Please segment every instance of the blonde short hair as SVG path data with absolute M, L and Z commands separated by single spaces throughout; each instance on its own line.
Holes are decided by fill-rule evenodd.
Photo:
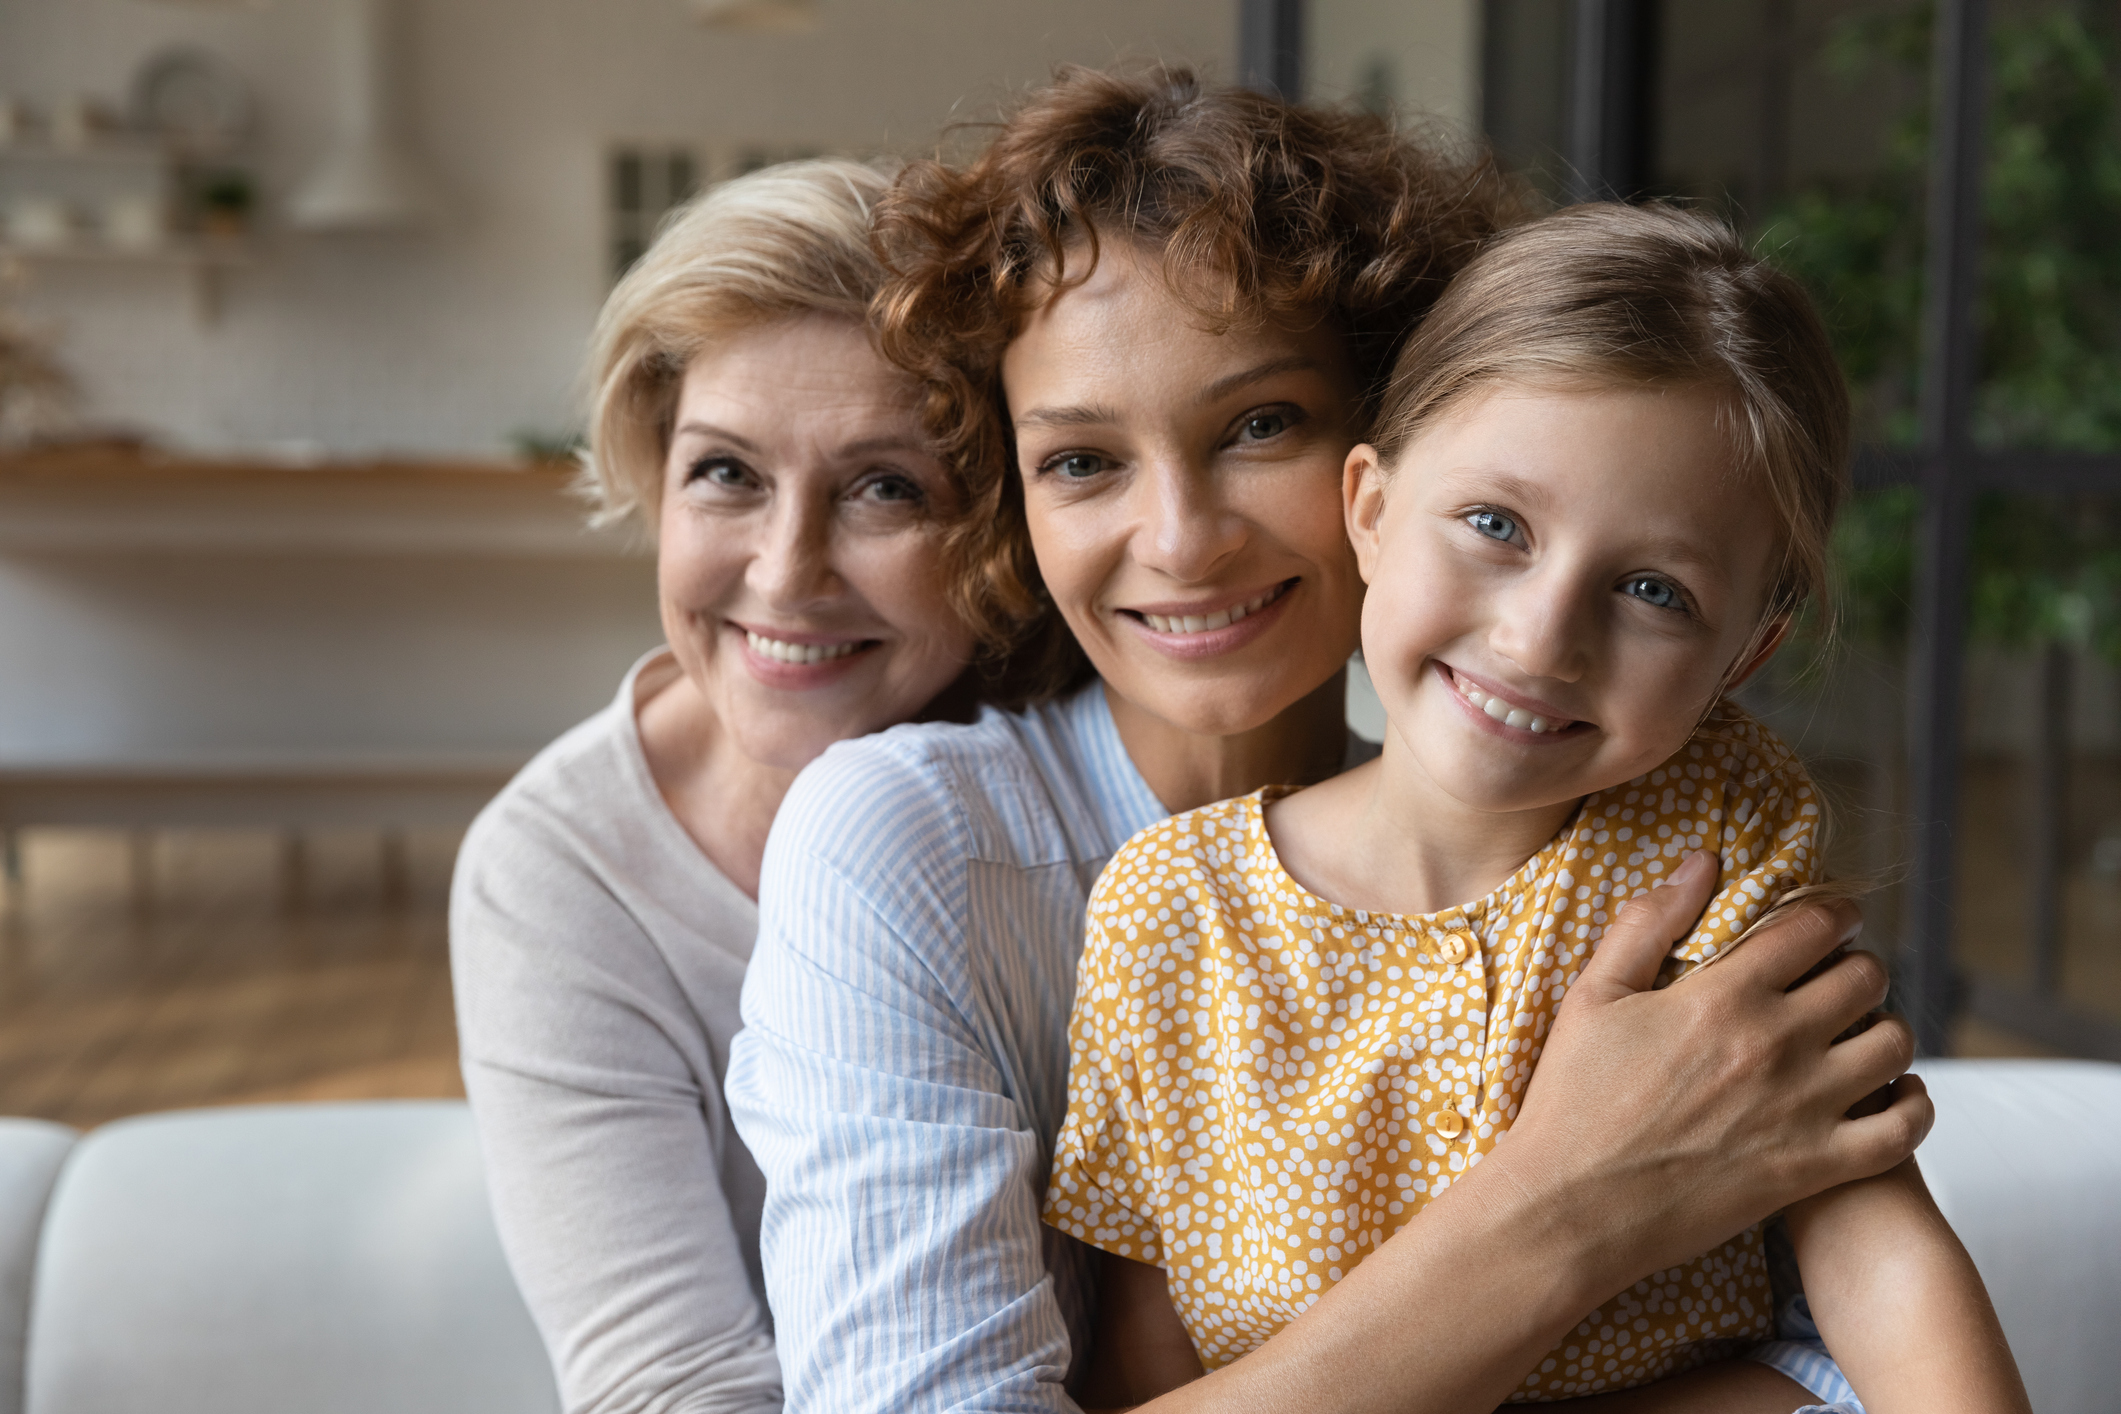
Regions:
M 596 507 L 595 520 L 604 524 L 635 517 L 650 530 L 657 524 L 663 470 L 684 371 L 694 356 L 721 339 L 792 315 L 825 314 L 862 322 L 883 275 L 870 244 L 871 210 L 894 179 L 889 166 L 839 159 L 782 163 L 715 186 L 670 214 L 650 249 L 622 278 L 603 306 L 592 336 L 587 368 L 591 405 L 583 488 Z

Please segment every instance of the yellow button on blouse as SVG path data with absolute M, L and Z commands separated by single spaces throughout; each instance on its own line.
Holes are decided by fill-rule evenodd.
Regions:
M 1432 1128 L 1446 1139 L 1454 1139 L 1463 1133 L 1465 1126 L 1465 1119 L 1455 1111 L 1443 1110 L 1429 1116 Z

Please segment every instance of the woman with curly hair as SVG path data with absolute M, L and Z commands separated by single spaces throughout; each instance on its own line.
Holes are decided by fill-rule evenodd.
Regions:
M 1139 1402 L 1124 1386 L 1083 1382 L 1098 1329 L 1156 1318 L 1142 1274 L 1041 1227 L 1038 1214 L 1066 1099 L 1069 1014 L 1089 886 L 1121 843 L 1170 814 L 1275 783 L 1315 783 L 1365 754 L 1343 725 L 1344 667 L 1356 644 L 1363 587 L 1342 521 L 1343 464 L 1365 436 L 1397 350 L 1451 277 L 1516 210 L 1492 164 L 1410 140 L 1376 118 L 1310 109 L 1161 69 L 1133 76 L 1070 70 L 1025 102 L 971 164 L 909 167 L 879 216 L 881 346 L 924 385 L 927 428 L 966 472 L 975 514 L 955 522 L 941 553 L 993 679 L 1023 703 L 969 725 L 905 727 L 826 751 L 788 793 L 764 859 L 760 925 L 727 1083 L 732 1114 L 768 1179 L 761 1247 L 788 1407 L 809 1410 L 1068 1410 Z M 1856 927 L 1845 905 L 1803 912 L 1678 993 L 1648 991 L 1660 957 L 1706 900 L 1673 886 L 1620 914 L 1554 1030 L 1511 1139 L 1260 1350 L 1153 1402 L 1163 1408 L 1488 1411 L 1599 1301 L 1809 1193 L 1898 1163 L 1928 1124 L 1918 1081 L 1861 1122 L 1843 1112 L 1905 1068 L 1906 1028 L 1887 1021 L 1861 1047 L 1827 1042 L 1883 998 L 1883 968 L 1855 954 L 1790 987 Z M 1721 1409 L 1791 1409 L 1738 1371 L 1725 1386 L 1697 1389 Z M 1210 1062 L 1174 1047 L 1162 1062 L 1181 1070 Z M 1183 917 L 1135 921 L 1179 939 Z M 1182 965 L 1169 980 L 1174 1001 L 1194 983 Z

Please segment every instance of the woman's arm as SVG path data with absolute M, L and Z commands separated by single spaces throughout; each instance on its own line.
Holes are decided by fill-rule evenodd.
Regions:
M 452 894 L 452 952 L 465 1076 L 504 1249 L 552 1359 L 566 1408 L 596 1414 L 644 1410 L 778 1411 L 781 1386 L 769 1323 L 754 1290 L 725 1184 L 759 1181 L 712 1093 L 714 1054 L 702 1023 L 641 924 L 564 844 L 558 823 L 523 810 L 488 816 L 466 841 Z M 732 957 L 727 987 L 733 994 L 741 962 Z
M 1984 1286 L 1964 1248 L 1935 1205 L 1913 1160 L 1888 1172 L 1827 1191 L 1794 1205 L 1786 1215 L 1810 1307 L 1823 1339 L 1871 1414 L 2031 1414 L 2027 1395 Z
M 1152 1411 L 1424 1411 L 1487 1414 L 1586 1311 L 1643 1275 L 1706 1250 L 1776 1208 L 1849 1178 L 1877 1173 L 1904 1158 L 1927 1130 L 1931 1112 L 1919 1079 L 1900 1079 L 1888 1109 L 1860 1120 L 1844 1118 L 1853 1103 L 1902 1072 L 1912 1051 L 1905 1025 L 1891 1019 L 1830 1050 L 1832 1038 L 1884 998 L 1885 973 L 1874 957 L 1851 953 L 1793 992 L 1789 986 L 1856 929 L 1855 911 L 1844 904 L 1800 912 L 1757 935 L 1728 960 L 1680 988 L 1650 992 L 1664 953 L 1704 906 L 1712 871 L 1697 870 L 1627 906 L 1566 998 L 1521 1112 L 1506 1142 L 1259 1351 L 1146 1405 Z M 1134 1368 L 1173 1369 L 1134 1355 Z
M 761 930 L 744 988 L 744 1027 L 733 1044 L 727 1088 L 734 1118 L 769 1181 L 760 1242 L 791 1414 L 879 1414 L 938 1410 L 1073 1411 L 1064 1387 L 1072 1352 L 1065 1283 L 1084 1267 L 1081 1251 L 1039 1223 L 1048 1141 L 1038 1116 L 1037 1017 L 1065 1020 L 1073 957 L 1049 939 L 1082 915 L 1082 883 L 1066 858 L 1034 871 L 981 864 L 943 772 L 899 752 L 889 736 L 830 750 L 799 777 L 776 820 L 762 872 Z

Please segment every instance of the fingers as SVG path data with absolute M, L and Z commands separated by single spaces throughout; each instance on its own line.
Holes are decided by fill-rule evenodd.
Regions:
M 1829 1155 L 1837 1170 L 1822 1188 L 1880 1174 L 1894 1167 L 1913 1154 L 1934 1124 L 1935 1110 L 1921 1077 L 1908 1073 L 1890 1086 L 1891 1103 L 1878 1113 L 1838 1124 L 1829 1142 Z
M 1567 995 L 1587 994 L 1593 1001 L 1607 1001 L 1652 988 L 1662 962 L 1675 943 L 1682 939 L 1708 903 L 1717 873 L 1715 856 L 1705 851 L 1694 851 L 1658 886 L 1630 901 L 1607 928 L 1593 956 Z
M 1874 954 L 1856 949 L 1831 960 L 1814 975 L 1789 990 L 1791 1013 L 1805 1031 L 1824 1039 L 1836 1037 L 1883 1005 L 1891 979 L 1886 964 Z
M 1793 907 L 1786 915 L 1776 918 L 1746 938 L 1743 946 L 1736 949 L 1722 969 L 1779 991 L 1788 989 L 1839 946 L 1852 941 L 1861 932 L 1862 914 L 1854 903 L 1843 898 Z
M 1904 1076 L 1913 1059 L 1915 1047 L 1912 1029 L 1899 1016 L 1881 1015 L 1865 1032 L 1830 1047 L 1823 1061 L 1826 1092 L 1838 1109 L 1845 1110 L 1883 1086 Z

